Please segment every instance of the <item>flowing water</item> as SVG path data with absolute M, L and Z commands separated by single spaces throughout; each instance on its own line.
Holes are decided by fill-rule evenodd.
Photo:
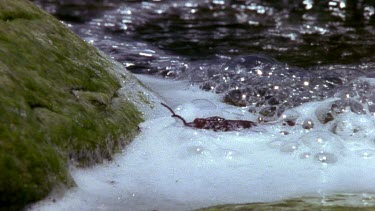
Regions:
M 110 170 L 107 174 L 95 169 L 91 171 L 106 187 L 105 175 L 120 175 L 121 181 L 117 186 L 111 183 L 116 194 L 105 192 L 108 197 L 84 197 L 91 205 L 86 209 L 99 209 L 97 201 L 105 208 L 121 209 L 124 205 L 142 210 L 157 209 L 191 209 L 214 204 L 271 201 L 295 196 L 322 195 L 340 192 L 356 192 L 371 193 L 375 192 L 372 173 L 375 162 L 375 1 L 331 0 L 327 1 L 301 0 L 265 1 L 257 0 L 171 0 L 137 1 L 127 0 L 85 1 L 63 0 L 58 3 L 50 0 L 33 0 L 40 6 L 60 19 L 81 37 L 108 54 L 142 79 L 163 97 L 179 113 L 191 121 L 196 117 L 221 116 L 234 119 L 247 119 L 261 123 L 258 128 L 247 131 L 228 133 L 203 132 L 184 127 L 164 113 L 152 117 L 142 125 L 144 132 L 118 161 L 126 166 L 127 170 Z M 78 185 L 89 187 L 81 173 L 77 175 Z M 84 195 L 85 191 L 80 190 L 68 197 L 73 198 Z M 65 206 L 66 209 L 77 209 L 86 205 Z M 96 190 L 91 187 L 85 193 Z M 162 77 L 170 80 L 160 82 Z M 153 75 L 152 79 L 143 75 Z M 152 198 L 152 203 L 144 202 Z
M 67 22 L 72 29 L 83 38 L 125 65 L 130 71 L 140 74 L 152 74 L 169 78 L 188 79 L 205 90 L 212 91 L 222 95 L 225 102 L 238 106 L 252 106 L 251 110 L 255 110 L 267 118 L 278 116 L 286 109 L 307 102 L 321 100 L 331 97 L 340 97 L 352 94 L 356 101 L 370 97 L 366 89 L 367 84 L 355 81 L 361 77 L 372 77 L 375 67 L 375 50 L 374 1 L 343 1 L 338 0 L 328 1 L 280 1 L 276 3 L 272 1 L 234 1 L 216 0 L 194 1 L 190 0 L 170 1 L 106 1 L 100 4 L 93 1 L 73 1 L 69 0 L 56 5 L 47 1 L 37 1 L 48 11 Z

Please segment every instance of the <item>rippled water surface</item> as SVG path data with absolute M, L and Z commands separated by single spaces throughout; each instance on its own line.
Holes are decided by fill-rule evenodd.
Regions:
M 112 40 L 118 44 L 125 43 L 130 39 L 145 42 L 156 48 L 167 51 L 171 54 L 183 56 L 189 59 L 200 60 L 207 58 L 212 58 L 219 55 L 228 56 L 240 55 L 252 53 L 261 53 L 292 65 L 307 67 L 320 64 L 340 63 L 345 64 L 365 62 L 371 61 L 374 57 L 374 2 L 370 0 L 355 1 L 345 0 L 318 1 L 306 0 L 261 1 L 257 0 L 205 0 L 143 1 L 109 0 L 105 1 L 81 0 L 64 0 L 57 4 L 52 0 L 34 0 L 47 10 L 63 20 L 73 23 L 73 29 L 81 35 L 92 40 L 98 39 L 103 44 L 96 44 L 110 53 L 111 45 L 105 44 L 103 40 Z M 118 59 L 125 60 L 125 55 L 118 55 Z
M 249 111 L 258 113 L 263 119 L 275 119 L 287 108 L 294 107 L 305 102 L 321 100 L 331 97 L 341 98 L 338 106 L 355 105 L 365 107 L 373 102 L 372 86 L 360 79 L 362 77 L 374 78 L 375 62 L 375 6 L 373 1 L 352 1 L 346 0 L 315 1 L 311 0 L 295 1 L 224 0 L 132 1 L 109 0 L 100 2 L 87 0 L 83 1 L 66 0 L 59 3 L 49 0 L 35 0 L 38 4 L 67 23 L 78 34 L 122 63 L 131 71 L 135 73 L 152 74 L 170 78 L 188 79 L 205 90 L 222 94 L 224 102 L 238 106 L 250 106 Z

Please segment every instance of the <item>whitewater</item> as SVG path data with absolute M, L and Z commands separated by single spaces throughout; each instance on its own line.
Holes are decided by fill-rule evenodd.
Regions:
M 375 188 L 375 177 L 372 173 L 375 169 L 375 147 L 374 116 L 362 115 L 351 112 L 345 112 L 330 123 L 323 124 L 318 120 L 320 110 L 332 102 L 335 98 L 317 102 L 310 102 L 287 110 L 277 121 L 262 123 L 253 128 L 230 132 L 218 132 L 185 127 L 180 120 L 172 118 L 168 110 L 158 104 L 164 102 L 172 107 L 176 113 L 191 121 L 199 117 L 221 116 L 227 119 L 236 119 L 257 121 L 257 117 L 244 108 L 228 105 L 221 102 L 219 95 L 204 91 L 186 81 L 167 80 L 141 75 L 139 79 L 155 92 L 149 96 L 155 108 L 145 113 L 146 121 L 140 125 L 141 131 L 134 141 L 111 161 L 104 164 L 84 169 L 71 169 L 72 175 L 78 186 L 69 190 L 64 194 L 52 194 L 47 199 L 32 206 L 32 210 L 190 210 L 220 204 L 276 201 L 295 197 L 310 196 L 324 197 L 337 193 L 371 193 Z M 293 119 L 295 126 L 283 123 L 285 119 Z M 306 121 L 310 121 L 310 127 L 305 127 Z

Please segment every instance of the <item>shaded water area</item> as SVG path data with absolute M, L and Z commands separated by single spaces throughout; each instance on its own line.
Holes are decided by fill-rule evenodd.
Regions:
M 326 1 L 300 0 L 267 1 L 253 0 L 208 0 L 198 1 L 190 0 L 168 1 L 164 0 L 148 1 L 104 0 L 100 1 L 88 0 L 61 0 L 56 2 L 52 0 L 34 0 L 49 12 L 55 15 L 60 19 L 73 24 L 73 30 L 85 38 L 99 41 L 98 46 L 107 52 L 116 55 L 117 60 L 124 61 L 129 60 L 126 56 L 115 52 L 110 43 L 105 44 L 102 40 L 112 40 L 118 44 L 125 43 L 131 39 L 149 44 L 155 48 L 166 51 L 171 54 L 185 57 L 190 60 L 199 60 L 218 57 L 218 55 L 227 56 L 245 55 L 251 53 L 261 53 L 294 66 L 306 67 L 324 64 L 348 64 L 373 61 L 374 57 L 374 18 L 374 0 L 355 1 L 337 0 Z

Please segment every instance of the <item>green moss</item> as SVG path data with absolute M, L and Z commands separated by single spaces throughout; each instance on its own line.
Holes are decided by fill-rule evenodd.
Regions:
M 147 98 L 144 94 L 145 93 L 139 92 L 138 93 L 138 97 L 141 101 L 143 104 L 150 105 L 152 109 L 153 105 L 152 104 Z
M 114 66 L 93 47 L 83 41 L 64 27 L 61 23 L 26 0 L 1 0 L 0 5 L 0 136 L 0 207 L 22 207 L 26 204 L 40 199 L 50 192 L 52 188 L 62 184 L 70 186 L 74 184 L 67 171 L 67 163 L 69 158 L 73 160 L 79 165 L 84 166 L 107 159 L 129 141 L 137 131 L 137 126 L 142 119 L 140 114 L 133 104 L 118 96 L 119 82 L 112 74 Z
M 16 19 L 33 19 L 40 18 L 42 14 L 33 7 L 32 3 L 25 1 L 19 0 L 16 0 L 12 1 L 3 1 L 0 3 L 1 7 L 0 16 L 0 20 L 7 21 L 12 21 Z

